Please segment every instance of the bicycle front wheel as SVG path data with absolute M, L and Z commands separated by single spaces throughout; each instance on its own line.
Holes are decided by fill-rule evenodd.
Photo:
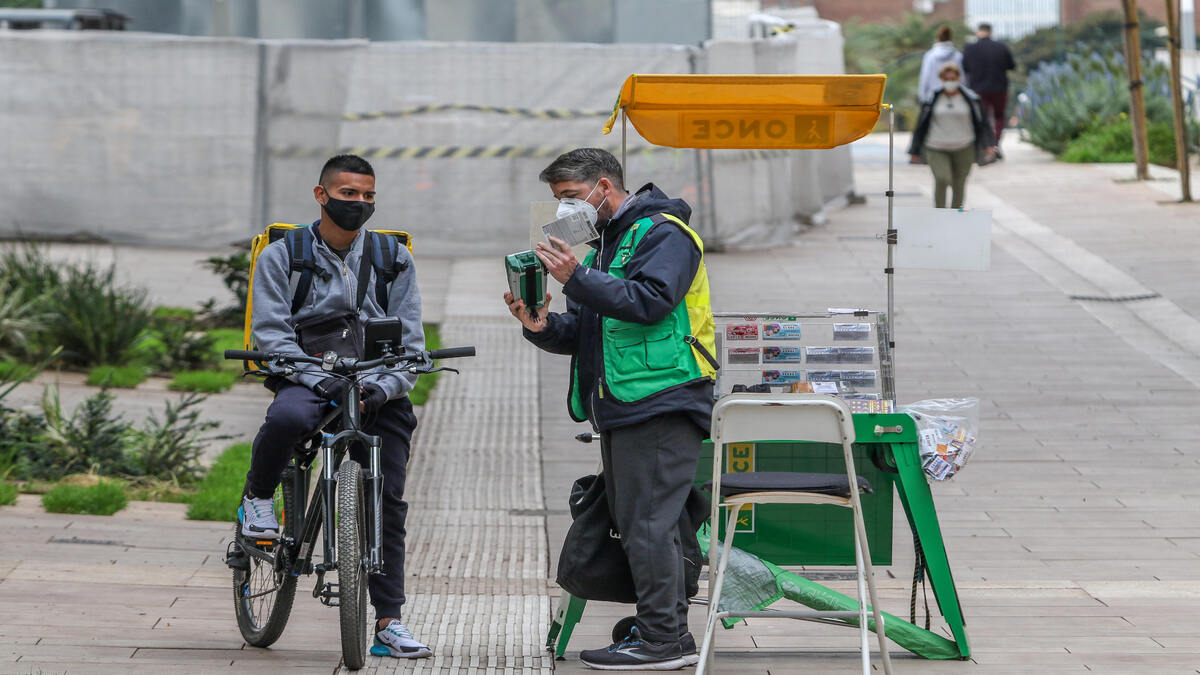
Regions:
M 340 466 L 337 487 L 337 534 L 336 539 L 339 594 L 339 612 L 343 661 L 346 668 L 356 670 L 364 665 L 367 646 L 367 576 L 366 569 L 367 523 L 364 494 L 362 470 L 357 462 L 349 459 Z
M 248 556 L 248 570 L 233 570 L 233 593 L 238 627 L 246 643 L 255 647 L 268 647 L 280 637 L 287 623 L 294 600 L 297 578 L 291 574 L 291 561 L 289 553 L 280 541 L 271 546 L 274 565 L 254 556 Z M 296 527 L 290 520 L 295 504 L 295 467 L 289 465 L 283 472 L 281 482 L 283 508 L 281 526 L 283 536 L 295 538 Z M 240 526 L 235 522 L 235 538 L 240 538 Z M 252 546 L 254 542 L 247 542 L 247 546 Z

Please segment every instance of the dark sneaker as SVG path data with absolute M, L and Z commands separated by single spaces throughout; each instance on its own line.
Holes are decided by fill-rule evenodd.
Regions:
M 580 661 L 591 668 L 601 670 L 678 670 L 689 663 L 683 655 L 680 641 L 658 643 L 642 639 L 636 626 L 625 639 L 606 648 L 581 651 Z
M 680 638 L 679 642 L 685 665 L 694 665 L 698 663 L 700 659 L 694 638 L 690 632 L 685 632 Z

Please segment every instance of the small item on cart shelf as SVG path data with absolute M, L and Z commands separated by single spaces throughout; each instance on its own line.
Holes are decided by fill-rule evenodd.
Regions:
M 957 399 L 933 399 L 920 401 L 901 408 L 901 412 L 909 414 L 917 424 L 921 462 L 927 474 L 936 480 L 943 481 L 955 475 L 966 463 L 974 451 L 977 441 L 979 422 L 979 400 L 973 397 Z

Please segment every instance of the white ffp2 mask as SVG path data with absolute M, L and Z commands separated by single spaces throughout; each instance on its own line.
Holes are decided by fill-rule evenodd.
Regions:
M 587 200 L 595 191 L 598 186 L 598 182 L 588 194 L 587 198 L 582 199 L 576 198 L 564 198 L 560 199 L 556 213 L 556 218 L 564 218 L 576 212 L 582 212 L 591 226 L 596 226 L 598 219 L 598 214 L 597 207 L 590 204 Z M 607 198 L 601 202 L 602 206 Z

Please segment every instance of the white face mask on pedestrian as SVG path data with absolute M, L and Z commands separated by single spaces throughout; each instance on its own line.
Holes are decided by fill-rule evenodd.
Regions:
M 943 90 L 949 93 L 953 93 L 959 90 L 959 80 L 943 80 Z
M 598 182 L 584 199 L 574 198 L 563 198 L 559 200 L 556 215 L 557 218 L 564 218 L 576 212 L 582 212 L 587 219 L 590 225 L 596 226 L 598 219 L 598 206 L 593 206 L 587 201 L 592 195 L 598 187 Z M 606 196 L 599 206 L 603 206 L 607 198 Z

